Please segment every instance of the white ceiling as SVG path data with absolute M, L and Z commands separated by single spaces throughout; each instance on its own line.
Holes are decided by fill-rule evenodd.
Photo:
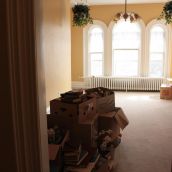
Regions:
M 73 5 L 74 3 L 79 2 L 87 2 L 88 5 L 98 5 L 113 4 L 124 4 L 125 2 L 125 0 L 71 0 Z M 127 4 L 132 4 L 147 3 L 164 3 L 168 1 L 169 0 L 127 0 Z

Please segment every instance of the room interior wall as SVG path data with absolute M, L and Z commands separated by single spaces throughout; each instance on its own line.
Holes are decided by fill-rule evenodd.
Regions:
M 72 38 L 71 36 L 72 42 L 72 81 L 82 81 L 83 71 L 83 28 L 76 27 L 72 27 Z M 134 11 L 134 12 L 139 14 L 143 20 L 146 26 L 151 20 L 152 20 L 157 18 L 161 13 L 164 4 L 130 4 L 127 6 L 127 10 L 130 11 Z M 91 16 L 94 19 L 103 21 L 108 27 L 109 23 L 113 20 L 115 14 L 118 12 L 124 11 L 124 5 L 98 5 L 96 6 L 91 6 L 90 10 Z M 172 75 L 172 63 L 171 65 L 171 77 Z
M 43 0 L 43 28 L 42 32 L 43 50 L 43 54 L 45 66 L 45 71 L 46 93 L 46 102 L 47 106 L 49 105 L 49 101 L 54 98 L 58 97 L 61 93 L 67 91 L 71 89 L 71 29 L 70 4 L 69 0 L 53 0 L 49 1 L 47 0 Z

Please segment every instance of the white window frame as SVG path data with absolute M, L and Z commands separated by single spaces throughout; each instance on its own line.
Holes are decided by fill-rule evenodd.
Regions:
M 144 76 L 144 59 L 145 55 L 144 50 L 145 32 L 145 25 L 142 19 L 141 18 L 138 22 L 137 20 L 139 27 L 140 25 L 141 37 L 141 43 L 139 51 L 138 66 L 138 76 Z M 113 53 L 112 44 L 112 38 L 113 34 L 112 33 L 116 23 L 113 21 L 111 21 L 110 25 L 109 23 L 108 32 L 108 40 L 107 38 L 108 44 L 108 67 L 109 69 L 108 74 L 111 76 L 113 76 L 113 55 L 112 51 Z
M 155 26 L 160 26 L 165 32 L 165 53 L 163 63 L 164 61 L 163 68 L 163 76 L 161 77 L 170 77 L 170 71 L 171 59 L 170 55 L 171 57 L 171 26 L 165 24 L 165 20 L 160 20 L 154 19 L 148 23 L 146 29 L 146 45 L 145 49 L 146 55 L 146 65 L 145 63 L 147 73 L 146 74 L 147 77 L 149 77 L 149 73 L 150 69 L 149 70 L 150 64 L 149 66 L 150 60 L 150 33 L 151 29 Z
M 107 46 L 107 27 L 105 23 L 101 21 L 97 20 L 95 20 L 94 19 L 93 24 L 91 24 L 87 25 L 83 30 L 83 49 L 84 55 L 83 53 L 84 57 L 83 60 L 84 74 L 84 78 L 91 76 L 91 64 L 88 47 L 89 39 L 88 41 L 89 37 L 88 39 L 89 30 L 94 28 L 98 26 L 99 27 L 103 30 L 104 40 L 103 38 L 104 42 L 104 50 L 103 57 L 102 61 L 103 59 L 102 74 L 104 77 L 105 73 L 105 69 L 106 69 L 105 65 L 106 61 L 105 58 L 106 60 Z
M 87 58 L 88 62 L 87 60 L 88 66 L 88 75 L 91 76 L 92 76 L 91 71 L 91 65 L 92 67 L 91 62 L 91 54 L 102 54 L 102 74 L 103 76 L 104 74 L 104 50 L 105 52 L 104 47 L 105 49 L 104 44 L 104 30 L 99 25 L 95 25 L 95 24 L 89 28 L 88 33 L 88 44 L 87 45 L 91 44 L 90 43 L 90 39 L 89 41 L 90 37 L 90 33 L 93 29 L 98 27 L 99 28 L 103 31 L 103 52 L 97 52 L 99 51 L 95 52 L 89 52 L 89 48 L 88 48 L 87 52 L 88 50 L 87 54 L 89 55 L 87 56 L 88 60 Z M 100 76 L 101 76 L 101 75 L 97 75 Z
M 172 41 L 171 43 L 172 37 L 172 26 L 170 25 L 164 25 L 165 21 L 155 19 L 150 22 L 145 27 L 144 21 L 141 19 L 138 21 L 141 28 L 141 45 L 139 61 L 139 76 L 142 77 L 149 77 L 149 42 L 150 32 L 149 34 L 152 25 L 157 24 L 161 24 L 165 28 L 166 36 L 166 49 L 167 47 L 165 62 L 164 73 L 164 77 L 170 77 L 171 72 L 170 69 L 172 62 Z M 96 25 L 102 28 L 104 32 L 104 44 L 103 71 L 103 75 L 106 76 L 112 76 L 112 30 L 116 22 L 112 21 L 111 21 L 108 27 L 107 26 L 104 22 L 97 20 L 93 20 L 94 24 L 90 24 L 86 26 L 83 30 L 83 77 L 86 78 L 90 76 L 89 74 L 90 66 L 89 68 L 88 57 L 88 33 L 89 29 L 95 25 Z

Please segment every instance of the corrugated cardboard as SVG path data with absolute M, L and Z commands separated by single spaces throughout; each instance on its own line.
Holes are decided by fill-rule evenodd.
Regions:
M 113 111 L 115 106 L 115 98 L 114 94 L 109 95 L 104 97 L 97 98 L 97 102 L 96 100 L 97 106 L 97 112 L 100 113 L 105 113 L 111 111 Z
M 93 116 L 96 116 L 96 99 L 94 98 L 90 98 L 86 100 L 86 101 L 78 103 L 70 103 L 62 102 L 61 99 L 54 99 L 50 101 L 50 111 L 52 114 L 54 113 L 64 116 L 62 117 L 67 116 L 65 117 L 70 119 L 67 121 L 71 122 L 71 120 L 76 123 L 85 121 L 86 120 Z
M 167 100 L 172 99 L 172 85 L 170 84 L 162 84 L 160 88 L 160 99 L 166 99 Z
M 113 137 L 118 137 L 120 133 L 120 127 L 116 119 L 115 118 L 115 111 L 111 111 L 113 112 L 109 112 L 104 114 L 100 114 L 98 120 L 98 128 L 99 132 L 103 130 L 112 130 L 115 136 Z
M 115 104 L 115 100 L 114 91 L 111 90 L 106 88 L 100 87 L 96 87 L 98 88 L 93 88 L 85 90 L 87 94 L 88 95 L 92 97 L 96 98 L 96 112 L 99 113 L 106 113 L 114 110 Z M 99 94 L 99 90 L 101 90 L 104 94 L 103 96 L 101 93 Z
M 57 156 L 57 154 L 60 148 L 60 145 L 53 144 L 49 144 L 48 146 L 49 156 L 49 160 L 55 160 Z
M 129 124 L 129 121 L 124 112 L 122 109 L 123 108 L 117 107 L 116 106 L 115 110 L 107 113 L 99 114 L 99 125 L 101 129 L 105 129 L 105 130 L 109 128 L 114 128 L 113 126 L 113 124 L 116 128 L 118 124 L 119 126 L 122 130 Z
M 117 121 L 119 125 L 122 130 L 129 124 L 129 121 L 127 117 L 122 109 L 123 108 L 117 107 L 115 109 L 116 115 L 115 113 L 115 118 Z

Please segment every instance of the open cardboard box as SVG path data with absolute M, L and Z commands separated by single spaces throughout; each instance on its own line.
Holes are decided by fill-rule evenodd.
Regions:
M 110 127 L 111 128 L 116 128 L 118 127 L 122 129 L 123 130 L 129 123 L 129 121 L 121 107 L 115 107 L 115 110 L 112 111 L 107 113 L 99 114 L 99 130 L 104 130 L 102 129 L 106 130 Z
M 116 107 L 115 110 L 115 118 L 117 121 L 119 125 L 122 130 L 129 124 L 129 121 L 122 108 L 118 107 Z
M 114 91 L 111 90 L 106 88 L 100 87 L 96 87 L 98 88 L 93 88 L 85 90 L 87 95 L 91 97 L 96 98 L 96 112 L 99 113 L 106 113 L 114 110 L 115 104 L 115 100 Z

